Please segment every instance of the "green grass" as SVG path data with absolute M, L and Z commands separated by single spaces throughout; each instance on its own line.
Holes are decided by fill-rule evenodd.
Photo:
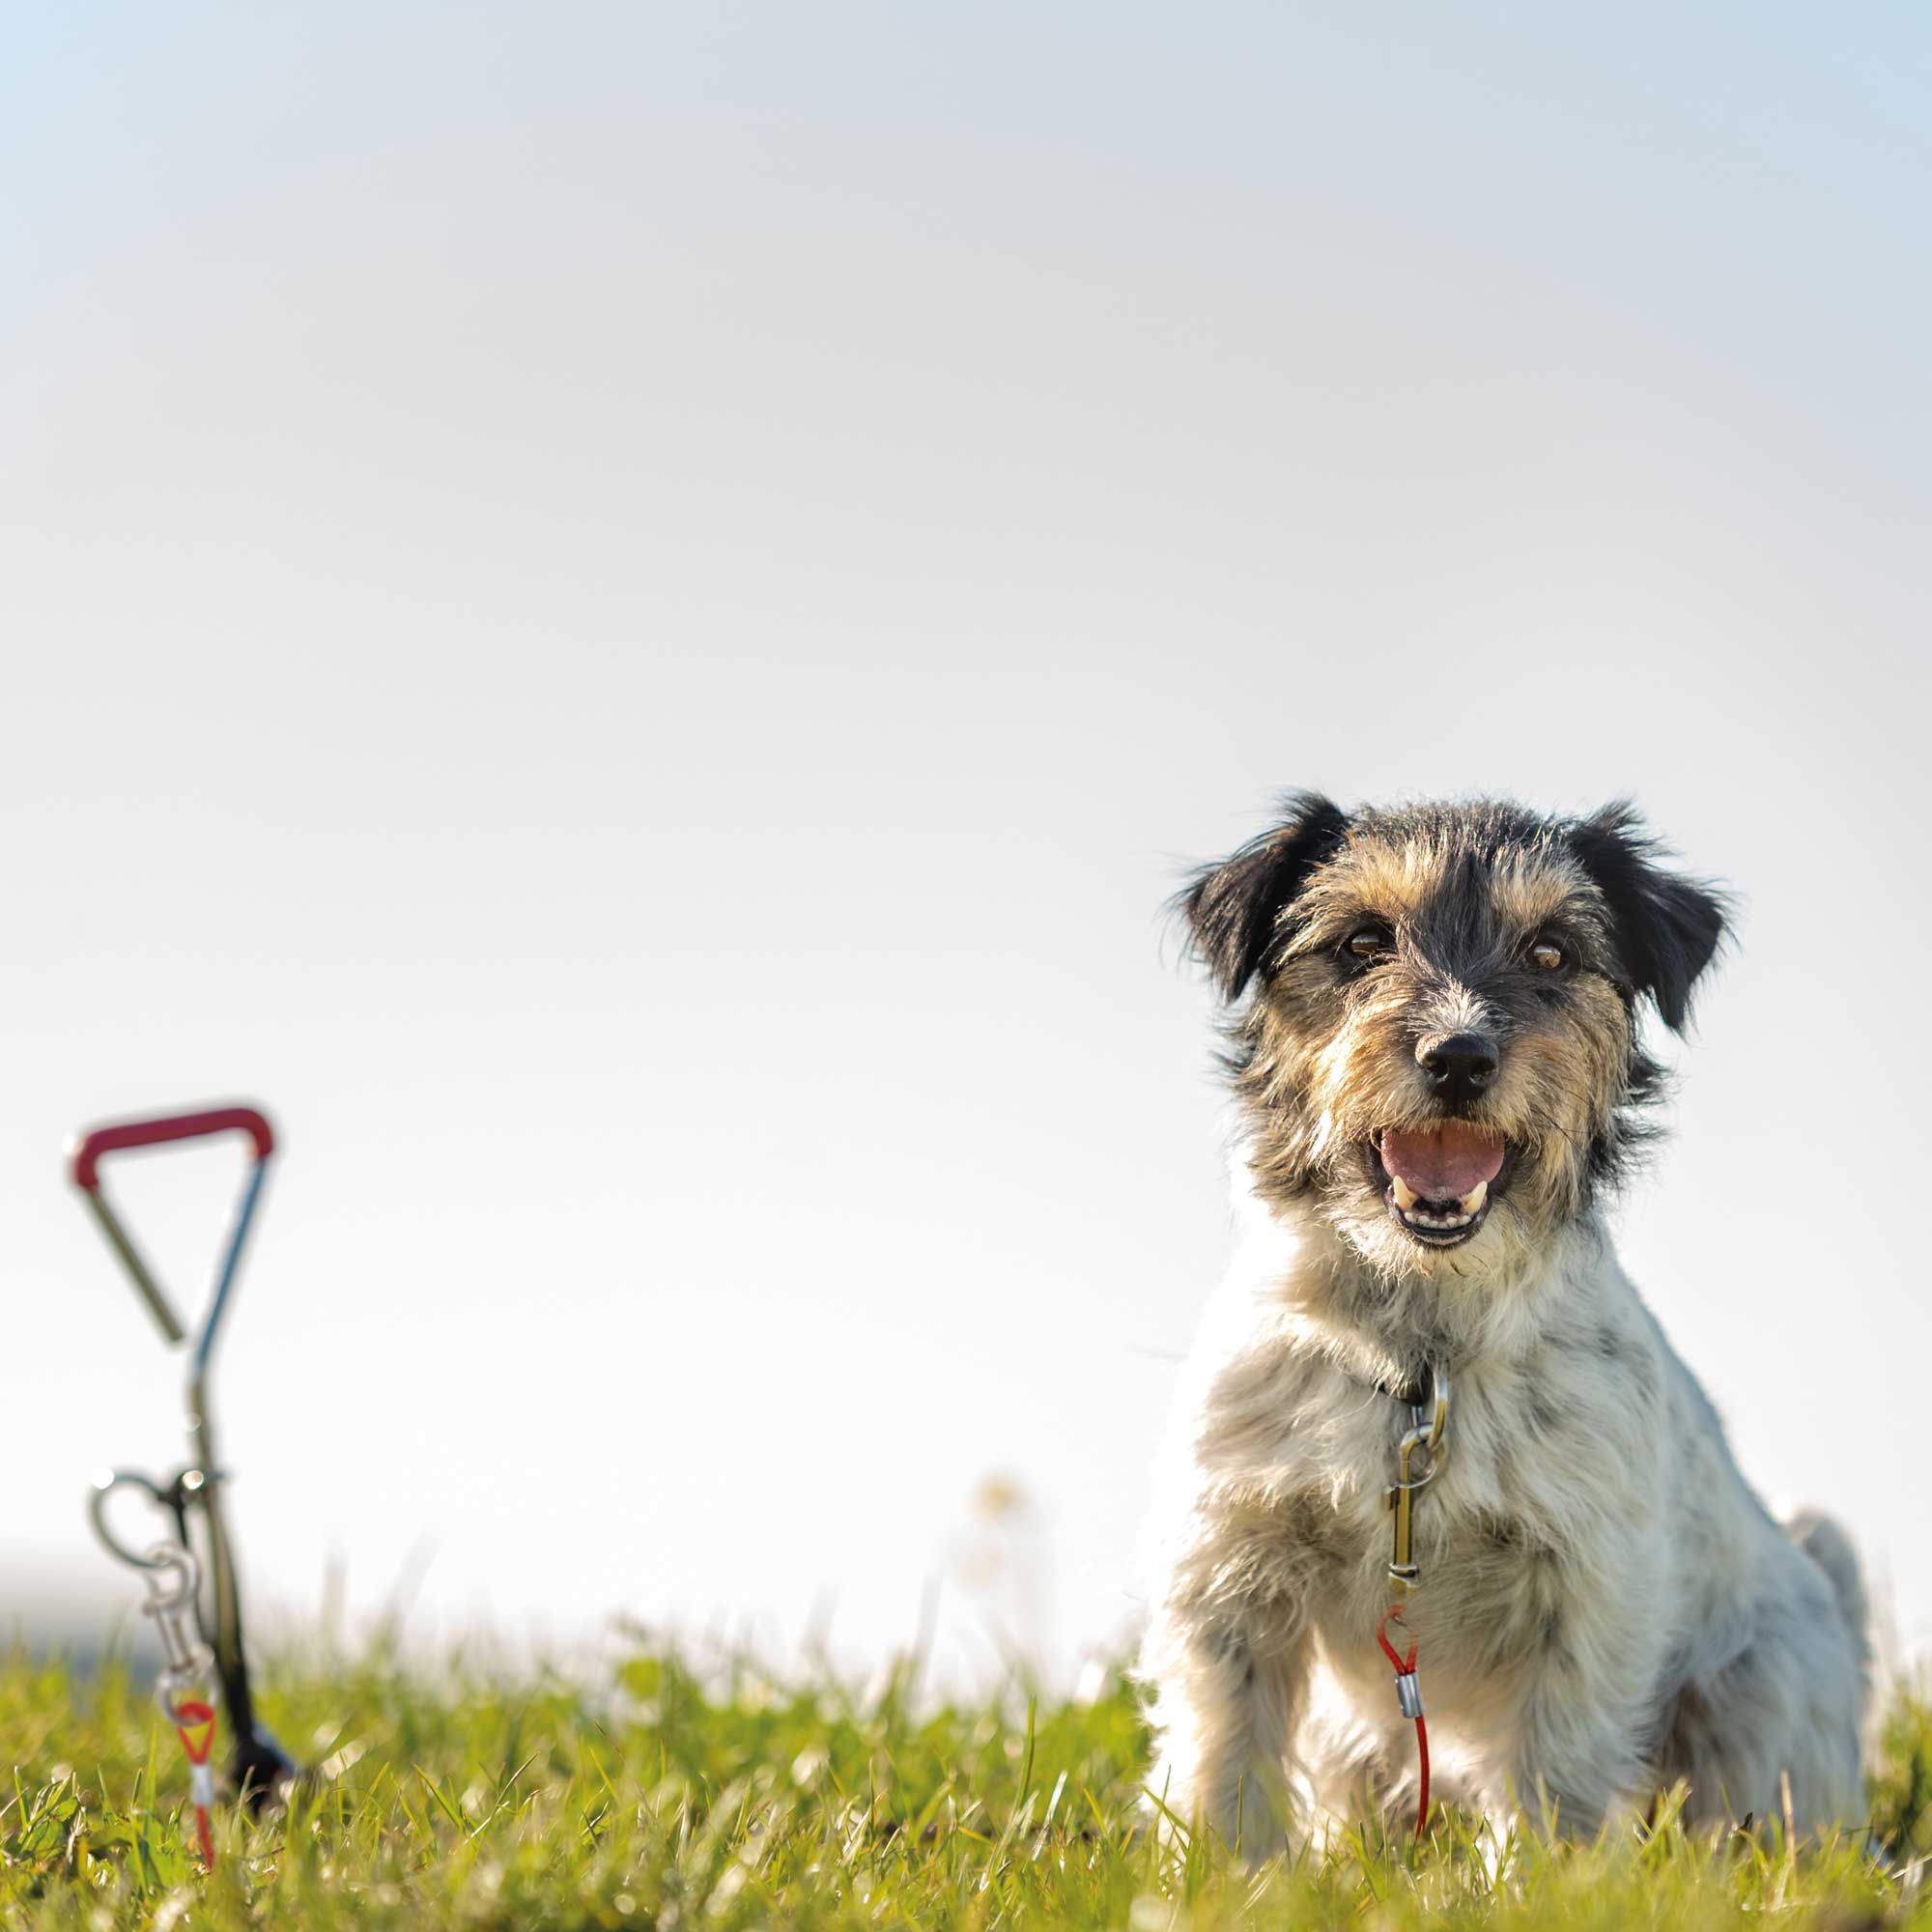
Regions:
M 1166 1848 L 1145 1830 L 1138 1811 L 1147 1743 L 1131 1694 L 1118 1683 L 1096 1702 L 925 1709 L 900 1680 L 864 1697 L 826 1681 L 786 1684 L 743 1664 L 701 1677 L 665 1650 L 634 1656 L 604 1685 L 410 1672 L 378 1655 L 332 1669 L 284 1661 L 268 1671 L 267 1716 L 281 1738 L 324 1771 L 289 1812 L 253 1823 L 223 1812 L 218 1869 L 204 1878 L 184 1846 L 185 1770 L 175 1742 L 121 1669 L 80 1683 L 59 1663 L 14 1656 L 1 1670 L 0 1927 L 615 1927 L 1109 1926 L 1143 1932 L 1181 1926 L 1591 1926 L 1932 1925 L 1910 1863 L 1932 1838 L 1932 1709 L 1907 1699 L 1893 1712 L 1872 1795 L 1877 1857 L 1852 1837 L 1809 1851 L 1734 1834 L 1693 1838 L 1669 1825 L 1553 1852 L 1522 1834 L 1497 1852 L 1467 1820 L 1444 1819 L 1421 1855 L 1371 1829 L 1339 1852 L 1251 1868 L 1203 1838 Z

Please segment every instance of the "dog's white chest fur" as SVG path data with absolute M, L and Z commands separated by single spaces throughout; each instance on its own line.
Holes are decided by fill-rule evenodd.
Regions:
M 1768 1516 L 1738 1473 L 1710 1406 L 1618 1267 L 1600 1225 L 1585 1220 L 1549 1250 L 1540 1274 L 1513 1282 L 1431 1282 L 1453 1394 L 1439 1473 L 1413 1505 L 1418 1586 L 1402 1600 L 1439 1753 L 1461 1771 L 1462 1795 L 1489 1806 L 1554 1800 L 1570 1826 L 1586 1830 L 1676 1775 L 1694 1778 L 1698 1809 L 1768 1812 L 1788 1772 L 1806 1817 L 1845 1815 L 1857 1807 L 1861 1609 L 1827 1577 L 1836 1533 L 1806 1525 L 1833 1548 L 1809 1553 Z M 1256 1833 L 1403 1796 L 1409 1747 L 1375 1630 L 1391 1604 L 1389 1483 L 1410 1410 L 1376 1385 L 1398 1378 L 1363 1329 L 1361 1297 L 1389 1296 L 1388 1329 L 1412 1332 L 1419 1306 L 1355 1273 L 1323 1230 L 1285 1227 L 1257 1207 L 1236 1270 L 1211 1314 L 1184 1378 L 1180 1422 L 1164 1468 L 1164 1575 L 1145 1658 L 1163 1751 L 1154 1785 L 1171 1811 Z

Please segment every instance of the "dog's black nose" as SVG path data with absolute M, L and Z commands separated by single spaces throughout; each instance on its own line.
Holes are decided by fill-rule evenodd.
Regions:
M 1436 1094 L 1453 1106 L 1464 1106 L 1481 1094 L 1492 1082 L 1499 1068 L 1499 1052 L 1493 1040 L 1471 1032 L 1426 1038 L 1417 1046 L 1416 1057 Z

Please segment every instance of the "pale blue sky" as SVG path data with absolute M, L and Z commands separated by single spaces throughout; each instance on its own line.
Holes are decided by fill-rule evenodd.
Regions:
M 1932 1554 L 1904 1533 L 1928 1343 L 1914 1177 L 1922 1164 L 1925 669 L 1932 27 L 1918 9 L 712 7 L 28 9 L 0 66 L 1 793 L 14 913 L 0 1226 L 8 1309 L 6 1576 L 23 1605 L 51 1578 L 110 1618 L 132 1592 L 86 1541 L 77 1494 L 93 1465 L 173 1454 L 173 1373 L 57 1174 L 61 1139 L 83 1119 L 242 1092 L 271 1105 L 289 1142 L 223 1365 L 238 1514 L 259 1596 L 305 1611 L 334 1550 L 366 1611 L 429 1540 L 423 1616 L 583 1633 L 616 1610 L 796 1635 L 821 1602 L 855 1658 L 909 1637 L 986 1474 L 1010 1471 L 1037 1501 L 1042 1642 L 1063 1662 L 1131 1623 L 1128 1559 L 1173 1363 L 1226 1254 L 1207 998 L 1162 951 L 1157 910 L 1180 865 L 1237 842 L 1286 783 L 1359 797 L 1490 788 L 1566 810 L 1633 792 L 1693 863 L 1745 894 L 1740 948 L 1708 995 L 1670 1152 L 1619 1214 L 1626 1255 L 1774 1496 L 1826 1502 L 1861 1531 L 1912 1640 L 1932 1634 Z M 129 1175 L 129 1199 L 189 1271 L 228 1175 L 187 1158 Z M 984 1654 L 962 1584 L 941 1641 L 963 1663 Z

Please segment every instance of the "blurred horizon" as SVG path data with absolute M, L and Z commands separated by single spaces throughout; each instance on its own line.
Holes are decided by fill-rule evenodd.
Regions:
M 421 1629 L 589 1640 L 615 1615 L 873 1659 L 930 1631 L 937 1666 L 970 1675 L 1017 1646 L 1059 1682 L 1135 1623 L 1134 1546 L 1174 1370 L 1231 1245 L 1210 1000 L 1162 925 L 1179 872 L 1249 838 L 1287 785 L 1358 801 L 1485 790 L 1573 812 L 1629 794 L 1689 867 L 1740 892 L 1738 943 L 1703 994 L 1662 1156 L 1613 1213 L 1623 1261 L 1719 1405 L 1760 1492 L 1847 1520 L 1914 1656 L 1932 1633 L 1932 1555 L 1916 1540 L 1910 1429 L 1931 1329 L 1909 1226 L 1926 1048 L 1906 995 L 1928 923 L 1917 822 L 1927 721 L 1930 23 L 1918 10 L 1422 8 L 766 8 L 350 5 L 29 10 L 0 83 L 4 604 L 0 780 L 16 919 L 0 1183 L 9 1334 L 0 1431 L 17 1482 L 0 1528 L 0 1621 L 127 1622 L 138 1587 L 91 1544 L 81 1496 L 99 1464 L 175 1465 L 180 1375 L 60 1176 L 61 1145 L 83 1122 L 240 1095 L 268 1105 L 285 1139 L 216 1375 L 239 1541 L 256 1625 L 367 1620 L 402 1592 Z M 114 1180 L 180 1296 L 199 1296 L 239 1168 L 221 1149 L 128 1161 Z

